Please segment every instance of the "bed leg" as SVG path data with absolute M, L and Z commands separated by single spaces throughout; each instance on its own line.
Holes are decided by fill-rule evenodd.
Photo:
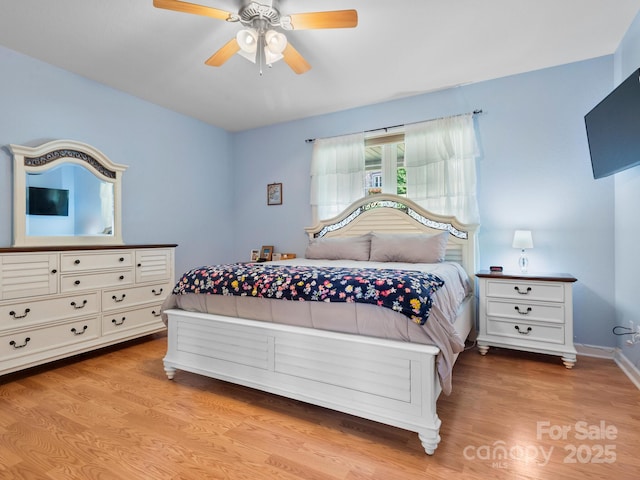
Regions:
M 176 370 L 175 368 L 169 365 L 165 364 L 164 367 L 164 369 L 169 380 L 172 380 L 174 377 Z
M 421 443 L 425 451 L 429 455 L 433 455 L 441 439 L 439 434 L 439 430 L 441 423 L 440 419 L 435 415 L 434 427 L 425 428 L 421 429 L 418 433 Z

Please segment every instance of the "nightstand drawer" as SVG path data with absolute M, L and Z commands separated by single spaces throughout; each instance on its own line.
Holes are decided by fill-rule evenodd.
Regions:
M 493 280 L 486 281 L 486 297 L 496 297 L 516 299 L 520 301 L 527 301 L 532 300 L 552 302 L 563 302 L 565 301 L 563 284 L 559 283 L 548 282 Z
M 560 344 L 564 344 L 564 329 L 563 325 L 542 325 L 533 323 L 517 322 L 510 322 L 491 319 L 487 319 L 487 334 L 500 337 L 507 337 L 520 340 Z
M 560 324 L 564 324 L 565 320 L 565 313 L 564 304 L 560 303 L 552 304 L 554 303 L 545 304 L 532 302 L 528 303 L 506 301 L 502 301 L 494 299 L 487 299 L 486 314 L 490 317 L 499 317 L 512 319 L 514 321 L 524 321 L 528 322 L 533 321 L 546 322 Z

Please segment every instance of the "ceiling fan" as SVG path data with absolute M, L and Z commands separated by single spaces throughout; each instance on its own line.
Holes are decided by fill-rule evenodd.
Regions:
M 249 0 L 243 0 L 243 4 L 237 14 L 215 8 L 191 3 L 180 0 L 153 0 L 154 7 L 209 17 L 230 22 L 238 22 L 247 28 L 242 30 L 209 58 L 204 63 L 210 66 L 220 66 L 237 53 L 259 65 L 261 76 L 263 63 L 269 66 L 282 58 L 296 74 L 303 74 L 312 67 L 289 42 L 284 34 L 276 29 L 289 30 L 298 30 L 340 28 L 352 28 L 358 26 L 357 10 L 342 10 L 281 15 L 279 10 L 278 0 L 261 0 L 264 4 Z

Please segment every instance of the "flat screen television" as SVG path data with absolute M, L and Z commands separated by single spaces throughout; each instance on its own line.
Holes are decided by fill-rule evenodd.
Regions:
M 632 74 L 597 105 L 585 116 L 585 121 L 594 179 L 599 179 L 622 171 L 640 164 L 640 68 Z
M 27 201 L 27 214 L 32 215 L 41 215 L 68 216 L 69 190 L 37 187 L 29 187 Z

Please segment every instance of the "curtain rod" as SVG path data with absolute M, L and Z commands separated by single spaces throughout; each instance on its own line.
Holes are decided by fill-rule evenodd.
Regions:
M 419 122 L 415 122 L 407 124 L 401 124 L 384 127 L 369 130 L 365 130 L 364 133 L 369 133 L 379 131 L 387 131 L 391 129 L 396 128 L 402 127 L 416 123 L 421 123 L 427 121 L 431 121 L 440 120 L 446 118 L 452 118 L 469 114 L 470 113 L 474 115 L 482 114 L 484 110 L 480 109 L 476 109 L 471 112 L 443 117 L 440 117 L 432 119 Z M 306 143 L 312 143 L 317 139 L 313 138 L 310 138 L 305 140 Z M 326 138 L 331 138 L 330 136 Z

